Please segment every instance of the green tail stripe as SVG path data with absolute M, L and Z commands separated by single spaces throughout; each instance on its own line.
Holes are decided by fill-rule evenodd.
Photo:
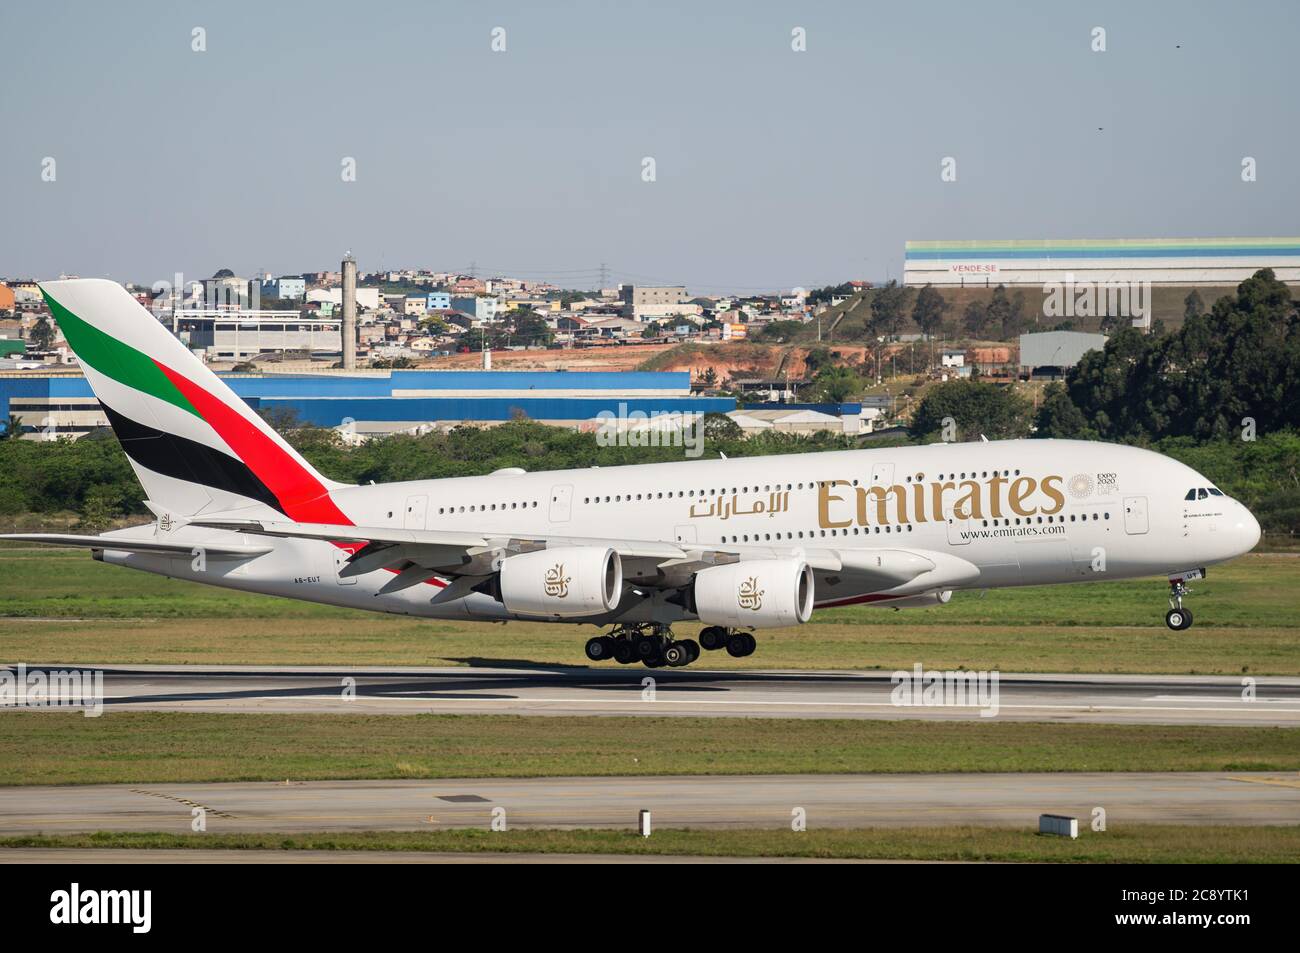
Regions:
M 87 323 L 69 311 L 42 289 L 42 293 L 57 323 L 78 359 L 105 375 L 122 384 L 168 402 L 196 416 L 200 416 L 197 411 L 151 358 Z

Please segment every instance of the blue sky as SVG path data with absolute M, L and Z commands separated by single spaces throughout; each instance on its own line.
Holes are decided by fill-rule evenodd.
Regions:
M 589 288 L 602 261 L 613 279 L 685 284 L 696 292 L 777 288 L 900 275 L 906 239 L 1271 236 L 1300 232 L 1300 131 L 1294 51 L 1300 8 L 1295 2 L 991 3 L 615 2 L 433 3 L 61 3 L 9 0 L 0 10 L 6 57 L 0 92 L 6 135 L 0 154 L 0 275 L 46 277 L 66 273 L 143 281 L 208 275 L 221 266 L 243 273 L 329 268 L 350 248 L 363 269 L 423 266 L 523 274 Z M 1257 159 L 1257 182 L 1240 181 L 1243 156 Z M 944 156 L 956 158 L 957 182 L 939 180 Z M 356 182 L 340 181 L 344 156 L 357 160 Z M 1090 50 L 1095 26 L 1106 28 L 1107 52 Z M 505 28 L 506 52 L 490 50 L 492 28 Z M 791 51 L 793 28 L 806 29 L 807 52 Z M 207 51 L 190 49 L 194 27 L 206 29 Z M 645 156 L 656 159 L 656 182 L 641 181 Z M 56 159 L 56 181 L 41 181 L 46 156 Z

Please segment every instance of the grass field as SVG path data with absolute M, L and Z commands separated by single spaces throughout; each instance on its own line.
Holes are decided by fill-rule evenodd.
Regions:
M 19 711 L 0 714 L 0 785 L 400 778 L 786 774 L 809 773 L 1196 771 L 1300 771 L 1300 729 L 1236 727 L 839 720 L 611 718 L 435 715 L 387 716 L 119 712 L 95 719 L 62 712 Z
M 372 832 L 311 835 L 263 834 L 232 834 L 100 833 L 85 835 L 40 835 L 0 838 L 0 852 L 7 848 L 87 848 L 473 852 L 705 856 L 1067 863 L 1295 863 L 1300 854 L 1300 827 L 1252 827 L 1152 825 L 1130 825 L 1099 832 L 1081 829 L 1078 840 L 1038 835 L 1028 831 L 987 827 L 834 829 L 801 831 L 659 829 L 648 839 L 631 832 L 604 830 L 559 830 Z
M 948 607 L 900 611 L 859 607 L 818 612 L 807 626 L 761 633 L 758 653 L 741 661 L 717 652 L 708 656 L 709 667 L 898 669 L 920 661 L 930 667 L 1015 671 L 1240 674 L 1300 674 L 1300 629 L 1295 620 L 1300 559 L 1282 555 L 1254 555 L 1212 570 L 1210 578 L 1196 585 L 1189 604 L 1197 617 L 1194 629 L 1176 634 L 1164 628 L 1165 584 L 1159 579 L 956 594 Z M 470 665 L 530 663 L 585 666 L 582 642 L 596 630 L 590 627 L 521 623 L 502 625 L 409 619 L 239 593 L 103 565 L 79 550 L 0 547 L 0 661 L 80 663 Z M 682 625 L 678 634 L 692 634 L 699 627 Z

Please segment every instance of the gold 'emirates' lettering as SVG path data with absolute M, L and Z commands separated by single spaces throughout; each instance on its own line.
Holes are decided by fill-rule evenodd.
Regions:
M 1053 515 L 1063 510 L 1065 499 L 1061 487 L 1063 476 L 1049 475 L 1040 480 L 1026 476 L 1010 479 L 998 475 L 982 482 L 973 480 L 914 483 L 910 495 L 905 485 L 857 487 L 852 495 L 844 493 L 840 488 L 852 486 L 847 480 L 824 481 L 818 485 L 818 515 L 820 528 L 843 528 L 856 522 L 860 525 L 943 521 L 949 513 L 959 519 L 1003 518 L 1004 509 L 1017 516 Z M 1036 493 L 1047 500 L 1036 499 Z

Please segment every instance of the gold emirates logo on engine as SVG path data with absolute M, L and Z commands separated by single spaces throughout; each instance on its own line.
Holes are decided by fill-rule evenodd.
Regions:
M 559 563 L 546 571 L 544 579 L 544 588 L 547 596 L 558 598 L 566 598 L 568 594 L 568 587 L 571 577 L 564 575 L 564 563 Z
M 743 580 L 738 588 L 738 604 L 740 608 L 755 611 L 761 609 L 764 590 L 758 589 L 758 580 L 756 576 Z

